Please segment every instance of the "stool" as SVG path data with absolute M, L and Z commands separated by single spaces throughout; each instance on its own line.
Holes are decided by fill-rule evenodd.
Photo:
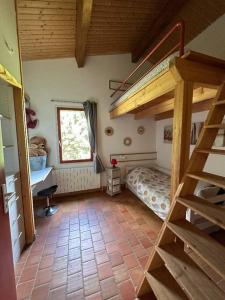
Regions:
M 54 205 L 50 205 L 50 198 L 52 201 L 53 195 L 56 191 L 58 187 L 58 185 L 54 185 L 50 187 L 42 190 L 37 193 L 38 196 L 41 197 L 46 197 L 47 202 L 45 203 L 47 204 L 45 208 L 42 208 L 38 210 L 37 215 L 40 217 L 48 217 L 53 215 L 57 212 L 58 208 Z

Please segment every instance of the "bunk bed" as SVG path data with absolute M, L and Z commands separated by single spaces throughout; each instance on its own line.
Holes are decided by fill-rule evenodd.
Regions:
M 225 61 L 192 51 L 184 52 L 184 22 L 178 22 L 160 41 L 146 56 L 112 94 L 112 97 L 119 95 L 112 103 L 109 114 L 111 118 L 118 118 L 125 114 L 134 114 L 135 119 L 140 119 L 148 117 L 153 117 L 157 120 L 173 116 L 173 140 L 171 180 L 171 186 L 170 199 L 172 199 L 183 176 L 189 160 L 190 146 L 191 120 L 192 112 L 207 110 L 211 107 L 212 100 L 216 95 L 218 88 L 225 79 Z M 179 32 L 179 41 L 155 64 L 151 66 L 147 72 L 126 89 L 128 85 L 143 66 L 144 64 L 149 63 L 151 57 L 173 34 Z
M 225 129 L 224 119 L 225 115 L 225 61 L 202 54 L 191 51 L 184 54 L 184 25 L 179 21 L 163 39 L 163 43 L 177 29 L 180 33 L 180 40 L 167 56 L 169 56 L 179 48 L 179 55 L 165 60 L 165 56 L 159 63 L 163 62 L 163 67 L 158 67 L 159 71 L 155 71 L 155 65 L 149 70 L 150 74 L 143 76 L 126 91 L 113 104 L 109 113 L 112 119 L 129 113 L 134 114 L 136 118 L 155 117 L 156 120 L 173 116 L 173 132 L 170 209 L 146 264 L 144 276 L 137 290 L 137 296 L 139 300 L 150 299 L 225 299 L 225 292 L 210 277 L 206 270 L 212 270 L 213 274 L 225 280 L 225 267 L 224 263 L 225 247 L 194 224 L 186 220 L 187 209 L 191 211 L 225 230 L 225 208 L 210 202 L 195 194 L 197 184 L 203 182 L 225 189 L 225 177 L 203 171 L 209 155 L 225 155 L 225 150 L 212 148 L 219 129 Z M 191 124 L 192 111 L 208 110 L 208 114 L 193 152 L 189 161 Z M 113 94 L 121 92 L 124 86 L 145 61 L 149 59 L 152 53 L 161 46 L 162 40 L 135 69 Z

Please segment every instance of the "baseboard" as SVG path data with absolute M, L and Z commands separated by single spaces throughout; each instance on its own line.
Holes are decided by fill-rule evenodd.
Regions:
M 54 194 L 54 198 L 53 201 L 58 202 L 59 202 L 63 199 L 60 198 L 68 197 L 68 199 L 71 197 L 75 196 L 84 195 L 89 195 L 90 193 L 105 192 L 107 187 L 105 186 L 100 187 L 102 188 L 93 189 L 78 191 L 73 192 L 65 193 Z M 45 205 L 46 198 L 45 197 L 41 197 L 35 196 L 33 198 L 34 202 L 34 206 L 36 207 L 42 205 L 42 204 Z M 125 188 L 125 184 L 121 184 L 121 190 L 124 190 Z M 73 200 L 75 199 L 70 199 Z
M 103 188 L 99 188 L 97 189 L 93 189 L 78 191 L 66 193 L 54 194 L 53 202 L 60 202 L 61 200 L 61 198 L 68 197 L 68 198 L 70 197 L 88 194 L 93 193 L 95 193 L 103 191 Z M 41 204 L 45 205 L 46 199 L 47 198 L 43 197 L 34 196 L 33 198 L 34 202 L 34 206 L 36 207 L 41 205 Z

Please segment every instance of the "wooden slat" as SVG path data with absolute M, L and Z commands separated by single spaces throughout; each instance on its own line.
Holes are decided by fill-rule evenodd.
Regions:
M 217 225 L 225 229 L 225 208 L 219 205 L 213 204 L 206 200 L 201 198 L 194 195 L 189 195 L 184 198 L 185 197 L 179 197 L 178 196 L 177 201 L 188 208 L 192 209 L 193 210 L 200 215 L 205 218 Z
M 204 128 L 213 129 L 225 129 L 225 124 L 221 123 L 223 124 L 217 124 L 205 125 Z
M 225 105 L 225 100 L 221 100 L 215 103 L 213 104 L 217 106 L 224 105 Z
M 86 48 L 88 33 L 90 25 L 92 12 L 93 2 L 93 0 L 79 0 L 77 4 L 77 13 L 76 34 L 76 45 L 75 56 L 77 61 L 78 67 L 83 67 L 85 62 Z
M 188 299 L 174 279 L 165 267 L 162 267 L 151 271 L 150 273 L 146 273 L 146 277 L 155 295 L 158 300 L 183 300 Z
M 199 148 L 195 149 L 196 152 L 205 153 L 219 155 L 225 155 L 225 150 L 219 149 L 200 149 Z
M 181 221 L 168 222 L 168 228 L 170 229 L 183 241 L 205 261 L 208 265 L 225 279 L 225 248 L 204 232 L 185 220 L 179 220 Z
M 35 1 L 29 0 L 31 1 L 22 0 L 18 0 L 17 3 L 18 8 L 41 8 L 60 9 L 75 9 L 75 1 L 71 2 L 67 1 Z
M 39 8 L 19 8 L 19 12 L 20 14 L 35 15 L 69 15 L 74 15 L 75 11 L 75 9 L 57 9 Z
M 18 15 L 18 20 L 20 23 L 27 20 L 28 21 L 36 21 L 34 20 L 43 21 L 74 21 L 75 23 L 75 14 L 71 15 L 64 15 L 60 14 L 56 15 L 36 14 L 31 14 L 33 15 L 27 14 L 22 14 L 20 11 Z
M 192 173 L 187 173 L 186 175 L 191 178 L 192 178 L 209 183 L 210 184 L 218 186 L 222 188 L 225 188 L 225 178 L 221 176 L 220 176 L 205 172 L 196 172 Z
M 198 300 L 210 300 L 215 299 L 220 300 L 225 299 L 225 293 L 216 286 L 211 279 L 208 278 L 204 273 L 184 252 L 183 248 L 176 244 L 171 244 L 163 246 L 157 247 L 157 251 L 165 262 L 166 265 L 170 272 L 184 290 L 187 295 L 189 299 Z

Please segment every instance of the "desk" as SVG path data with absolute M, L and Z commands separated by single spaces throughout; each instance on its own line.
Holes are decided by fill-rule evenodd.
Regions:
M 30 177 L 30 181 L 32 189 L 33 190 L 36 186 L 36 185 L 45 181 L 47 177 L 51 172 L 53 168 L 54 167 L 48 167 L 41 170 L 37 171 L 31 171 Z

